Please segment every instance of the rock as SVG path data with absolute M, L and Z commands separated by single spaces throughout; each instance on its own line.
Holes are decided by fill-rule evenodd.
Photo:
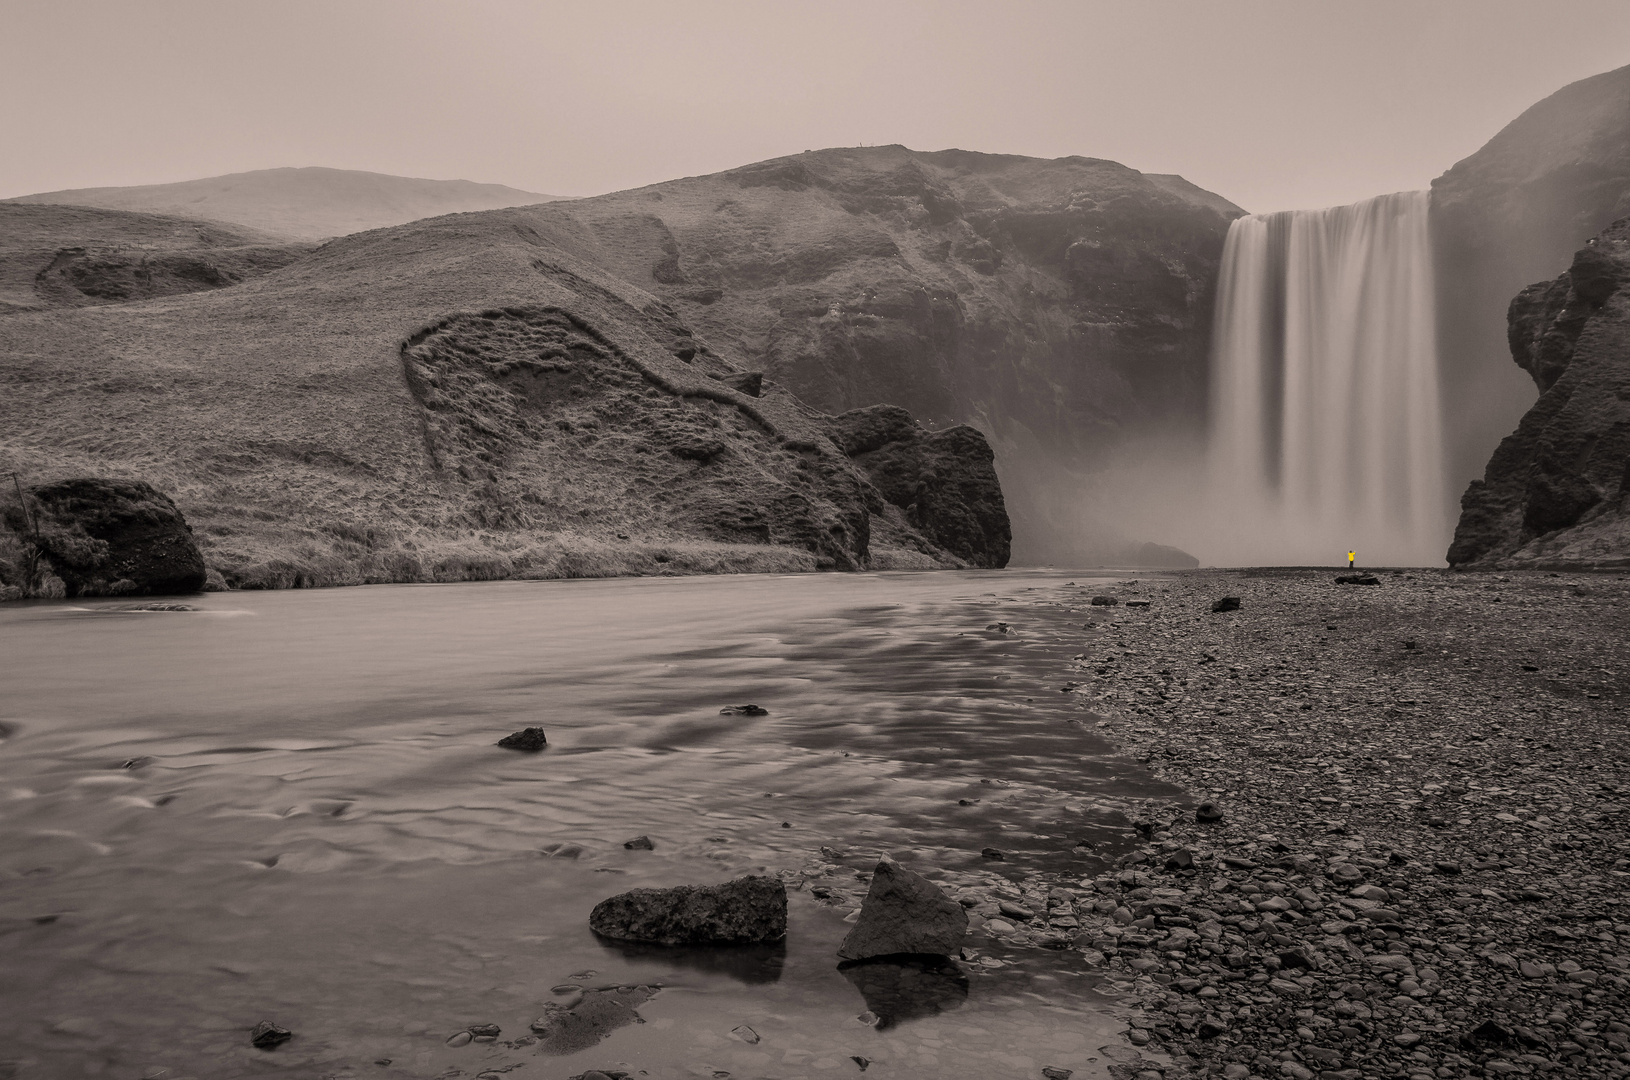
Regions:
M 567 1055 L 592 1047 L 618 1028 L 641 1021 L 636 1008 L 652 997 L 655 991 L 644 985 L 586 992 L 581 1001 L 571 1007 L 555 1002 L 546 1003 L 542 1014 L 530 1024 L 530 1030 L 538 1037 L 539 1052 L 552 1055 Z
M 714 376 L 721 382 L 742 393 L 755 398 L 762 394 L 763 373 L 755 371 L 741 371 Z
M 1142 600 L 1128 600 L 1125 605 L 1128 609 L 1146 609 L 1150 607 L 1150 601 Z
M 1164 869 L 1168 872 L 1179 872 L 1193 869 L 1195 864 L 1192 852 L 1187 849 L 1179 849 L 1168 856 L 1164 864 Z
M 1291 969 L 1313 969 L 1315 965 L 1311 959 L 1303 950 L 1296 949 L 1279 952 L 1278 957 L 1282 968 Z
M 1212 1039 L 1226 1033 L 1229 1028 L 1222 1021 L 1210 1018 L 1204 1018 L 1196 1025 L 1195 1034 L 1202 1039 Z
M 1214 802 L 1208 800 L 1200 803 L 1195 809 L 1195 819 L 1197 823 L 1216 823 L 1223 820 L 1224 814 L 1221 808 Z
M 1097 595 L 1092 598 L 1090 602 L 1092 606 L 1117 606 L 1120 602 L 1115 598 L 1104 595 Z
M 270 1050 L 290 1040 L 293 1036 L 292 1032 L 270 1021 L 260 1021 L 251 1032 L 251 1044 L 258 1049 Z
M 720 709 L 720 715 L 759 717 L 768 715 L 768 710 L 754 704 L 744 704 L 746 705 L 727 706 Z
M 981 856 L 986 859 L 1000 861 L 1007 859 L 1005 853 L 998 849 L 991 847 L 986 847 L 981 850 Z
M 1044 1080 L 1068 1080 L 1073 1074 L 1073 1070 L 1065 1068 L 1053 1066 L 1044 1066 L 1041 1071 Z
M 545 730 L 540 727 L 528 727 L 504 737 L 496 745 L 503 748 L 532 753 L 540 751 L 548 745 Z
M 502 1032 L 500 1026 L 495 1024 L 477 1024 L 469 1026 L 469 1032 L 475 1041 L 487 1041 L 496 1040 Z
M 1006 566 L 1011 553 L 1011 528 L 991 449 L 984 434 L 966 425 L 932 432 L 922 429 L 905 410 L 894 405 L 874 405 L 840 414 L 825 421 L 829 437 L 863 471 L 882 498 L 904 513 L 904 519 L 935 543 L 975 567 L 998 568 Z
M 626 849 L 635 850 L 654 850 L 654 844 L 648 836 L 641 835 L 624 842 L 622 846 Z
M 1448 559 L 1454 567 L 1513 566 L 1594 569 L 1630 565 L 1630 505 L 1625 504 L 1630 463 L 1630 288 L 1630 217 L 1614 223 L 1575 255 L 1571 267 L 1554 281 L 1530 286 L 1510 304 L 1511 356 L 1532 376 L 1541 396 L 1489 459 L 1483 478 L 1468 485 Z
M 1454 457 L 1450 481 L 1457 488 L 1480 473 L 1492 449 L 1534 400 L 1520 372 L 1490 362 L 1508 350 L 1507 317 L 1513 294 L 1527 284 L 1555 274 L 1579 247 L 1630 210 L 1630 71 L 1622 68 L 1572 83 L 1524 111 L 1478 150 L 1432 182 L 1431 213 L 1444 402 L 1464 405 L 1446 412 L 1446 431 Z
M 1339 585 L 1379 586 L 1380 581 L 1376 576 L 1364 574 L 1336 576 L 1335 583 Z
M 860 917 L 837 951 L 841 959 L 854 960 L 897 954 L 951 955 L 959 951 L 968 926 L 968 917 L 962 906 L 925 878 L 886 859 L 878 863 L 860 913 Z
M 745 1025 L 740 1025 L 731 1030 L 731 1034 L 742 1041 L 750 1045 L 756 1045 L 762 1040 L 759 1035 L 752 1027 Z
M 771 878 L 748 876 L 721 885 L 701 886 L 684 885 L 666 889 L 640 888 L 611 897 L 597 904 L 590 916 L 590 928 L 598 934 L 615 939 L 671 945 L 705 943 L 745 943 L 777 941 L 785 938 L 787 927 L 787 899 L 784 884 Z
M 998 902 L 999 911 L 1010 918 L 1026 921 L 1033 919 L 1036 915 L 1031 909 L 1019 904 L 1003 900 Z
M 1436 872 L 1443 875 L 1450 876 L 1460 875 L 1462 870 L 1459 864 L 1451 862 L 1435 862 L 1433 865 Z
M 455 1048 L 462 1047 L 468 1045 L 472 1042 L 474 1037 L 472 1032 L 466 1029 L 456 1032 L 445 1040 L 445 1045 Z
M 22 537 L 33 539 L 52 571 L 62 580 L 68 597 L 199 593 L 205 588 L 206 568 L 190 527 L 173 501 L 146 482 L 90 478 L 59 481 L 30 489 L 28 515 L 9 505 L 3 522 Z
M 1227 596 L 1229 597 L 1223 597 L 1213 602 L 1210 610 L 1214 613 L 1219 613 L 1239 610 L 1241 606 L 1241 601 L 1239 597 Z

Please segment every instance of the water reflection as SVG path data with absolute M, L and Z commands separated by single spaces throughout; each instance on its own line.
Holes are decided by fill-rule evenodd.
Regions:
M 944 956 L 900 954 L 839 964 L 838 970 L 861 994 L 869 1010 L 878 1017 L 877 1030 L 886 1030 L 909 1021 L 923 1019 L 959 1008 L 967 1001 L 970 982 L 957 964 Z
M 614 939 L 595 934 L 600 945 L 632 963 L 651 964 L 726 976 L 748 986 L 775 983 L 781 978 L 787 955 L 786 941 L 754 945 L 668 946 Z

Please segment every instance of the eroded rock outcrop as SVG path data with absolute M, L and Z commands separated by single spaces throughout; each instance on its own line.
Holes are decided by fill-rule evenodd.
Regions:
M 1011 552 L 1011 530 L 1000 484 L 994 468 L 994 454 L 982 433 L 963 424 L 943 431 L 925 431 L 902 407 L 881 404 L 844 413 L 825 422 L 831 440 L 863 469 L 873 485 L 889 503 L 903 510 L 906 520 L 934 543 L 977 567 L 1000 568 L 1006 565 Z
M 1559 273 L 1579 246 L 1630 211 L 1630 66 L 1574 82 L 1527 109 L 1474 154 L 1455 165 L 1432 183 L 1431 214 L 1438 292 L 1439 343 L 1447 400 L 1455 404 L 1447 413 L 1451 478 L 1460 484 L 1480 474 L 1491 450 L 1534 400 L 1521 375 L 1504 363 L 1503 321 L 1510 298 L 1529 283 Z
M 1630 218 L 1616 222 L 1576 254 L 1570 269 L 1553 281 L 1531 285 L 1512 301 L 1509 311 L 1509 341 L 1513 359 L 1531 376 L 1542 395 L 1491 457 L 1483 479 L 1471 483 L 1462 499 L 1462 515 L 1447 557 L 1451 565 L 1597 568 L 1630 565 L 1630 363 Z
M 67 596 L 183 594 L 203 591 L 207 571 L 190 527 L 171 499 L 145 482 L 86 478 L 60 481 L 31 489 L 31 515 L 8 514 L 8 525 L 36 545 L 53 572 L 63 581 Z

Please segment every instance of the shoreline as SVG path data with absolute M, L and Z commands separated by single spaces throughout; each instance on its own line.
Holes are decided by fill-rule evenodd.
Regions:
M 1173 1068 L 1230 1077 L 1422 1078 L 1543 1074 L 1630 1076 L 1630 769 L 1626 769 L 1630 577 L 1567 572 L 1378 571 L 1380 586 L 1335 586 L 1331 570 L 1293 569 L 1163 571 L 1159 580 L 1059 589 L 1078 604 L 1099 593 L 1121 602 L 1100 608 L 1068 686 L 1097 717 L 1097 728 L 1160 777 L 1221 808 L 1221 821 L 1200 823 L 1194 804 L 1145 807 L 1136 848 L 1075 889 L 1076 947 L 1141 1005 L 1127 1016 L 1131 1046 L 1172 1055 Z M 1211 602 L 1239 596 L 1240 610 L 1213 614 Z

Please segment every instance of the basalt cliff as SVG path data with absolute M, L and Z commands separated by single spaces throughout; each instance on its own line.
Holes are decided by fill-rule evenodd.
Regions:
M 1613 224 L 1574 255 L 1570 268 L 1554 280 L 1529 286 L 1510 303 L 1508 327 L 1511 356 L 1539 390 L 1541 396 L 1494 453 L 1481 480 L 1472 482 L 1462 499 L 1462 514 L 1447 558 L 1453 566 L 1597 569 L 1630 567 L 1630 217 Z

